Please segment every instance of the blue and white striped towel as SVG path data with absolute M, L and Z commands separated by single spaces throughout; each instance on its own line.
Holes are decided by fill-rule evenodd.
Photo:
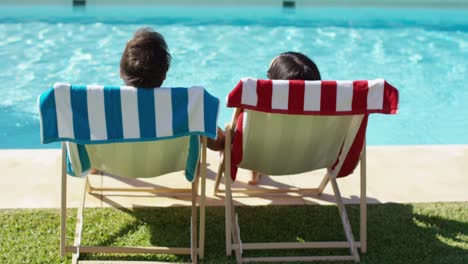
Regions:
M 56 83 L 54 87 L 42 93 L 38 99 L 41 124 L 41 140 L 43 144 L 58 141 L 66 141 L 81 144 L 98 144 L 120 142 L 136 142 L 174 138 L 182 136 L 206 136 L 212 138 L 216 138 L 218 112 L 219 112 L 219 99 L 211 95 L 202 87 L 180 88 L 157 88 L 151 89 L 128 87 L 88 85 L 84 86 Z M 83 162 L 88 157 L 79 157 Z M 198 142 L 196 139 L 189 142 Z

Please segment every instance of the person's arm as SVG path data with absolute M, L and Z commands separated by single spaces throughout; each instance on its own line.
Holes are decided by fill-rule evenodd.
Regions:
M 217 131 L 217 135 L 216 139 L 207 138 L 207 145 L 208 149 L 215 151 L 223 151 L 224 149 L 225 139 L 225 135 L 224 131 L 220 128 L 218 126 Z

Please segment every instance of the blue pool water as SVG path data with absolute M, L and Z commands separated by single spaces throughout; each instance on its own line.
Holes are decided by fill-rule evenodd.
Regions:
M 57 81 L 75 83 L 120 85 L 118 64 L 124 45 L 138 26 L 150 26 L 165 35 L 174 60 L 164 86 L 180 86 L 203 85 L 224 103 L 227 94 L 243 76 L 264 78 L 271 59 L 281 52 L 292 50 L 306 53 L 316 62 L 324 79 L 363 79 L 384 78 L 400 89 L 400 110 L 397 116 L 375 115 L 371 117 L 368 132 L 368 142 L 373 145 L 458 144 L 468 144 L 468 10 L 349 8 L 306 8 L 294 11 L 273 7 L 158 7 L 152 6 L 87 8 L 83 10 L 59 7 L 2 7 L 0 12 L 0 148 L 33 148 L 57 146 L 53 145 L 40 146 L 39 125 L 36 101 L 37 95 Z M 230 118 L 231 110 L 222 107 L 219 125 L 224 125 Z

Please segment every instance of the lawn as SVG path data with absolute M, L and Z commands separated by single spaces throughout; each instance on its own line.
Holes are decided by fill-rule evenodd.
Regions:
M 429 204 L 384 204 L 368 206 L 368 253 L 361 256 L 361 263 L 468 263 L 468 203 L 433 203 Z M 180 246 L 189 247 L 189 236 L 190 208 L 141 208 L 130 211 L 111 208 L 101 209 L 86 209 L 83 244 L 100 245 Z M 290 241 L 345 240 L 336 206 L 302 206 L 237 207 L 241 231 L 241 237 L 244 242 L 273 241 L 286 240 Z M 59 255 L 59 209 L 54 209 L 0 210 L 0 263 L 70 263 L 70 257 L 62 260 Z M 207 207 L 206 250 L 204 263 L 235 263 L 234 257 L 225 257 L 224 222 L 224 207 L 219 207 Z M 81 259 L 108 259 L 112 257 L 119 259 L 183 262 L 189 261 L 188 256 L 160 255 L 127 256 L 93 255 L 82 255 Z M 244 251 L 244 256 L 273 256 L 278 254 L 297 255 L 306 253 L 327 254 L 329 250 L 294 250 L 292 251 Z M 359 237 L 359 207 L 355 205 L 347 206 L 355 237 Z M 72 242 L 76 210 L 70 209 L 67 229 L 70 243 Z M 347 250 L 330 251 L 347 254 Z

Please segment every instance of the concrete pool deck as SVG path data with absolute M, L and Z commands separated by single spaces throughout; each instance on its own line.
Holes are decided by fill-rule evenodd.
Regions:
M 382 147 L 374 146 L 368 147 L 367 158 L 367 187 L 368 203 L 406 203 L 468 201 L 468 145 L 442 145 L 440 146 L 388 146 Z M 0 208 L 58 208 L 60 204 L 60 149 L 44 149 L 42 150 L 0 150 L 0 167 L 2 171 L 2 183 L 0 187 Z M 190 195 L 158 196 L 148 193 L 115 193 L 105 196 L 99 194 L 87 195 L 86 207 L 100 207 L 117 206 L 128 207 L 151 206 L 184 206 L 190 204 Z M 297 187 L 308 188 L 315 188 L 321 180 L 324 171 L 317 171 L 293 176 L 271 177 L 262 177 L 259 186 L 247 186 L 248 172 L 241 170 L 234 187 L 265 188 Z M 144 187 L 159 186 L 177 186 L 183 188 L 191 186 L 180 172 L 151 179 L 129 179 L 110 176 L 92 175 L 90 179 L 93 186 L 117 187 L 140 186 Z M 234 194 L 235 203 L 247 205 L 290 204 L 328 204 L 334 200 L 330 184 L 320 199 L 311 195 L 302 196 L 292 193 L 285 196 L 273 195 L 254 197 Z M 213 185 L 219 159 L 217 153 L 208 151 L 207 206 L 223 206 L 223 197 L 213 197 Z M 346 203 L 359 203 L 359 168 L 356 168 L 354 175 L 337 180 Z M 80 198 L 83 180 L 79 178 L 68 177 L 68 207 L 78 207 Z

